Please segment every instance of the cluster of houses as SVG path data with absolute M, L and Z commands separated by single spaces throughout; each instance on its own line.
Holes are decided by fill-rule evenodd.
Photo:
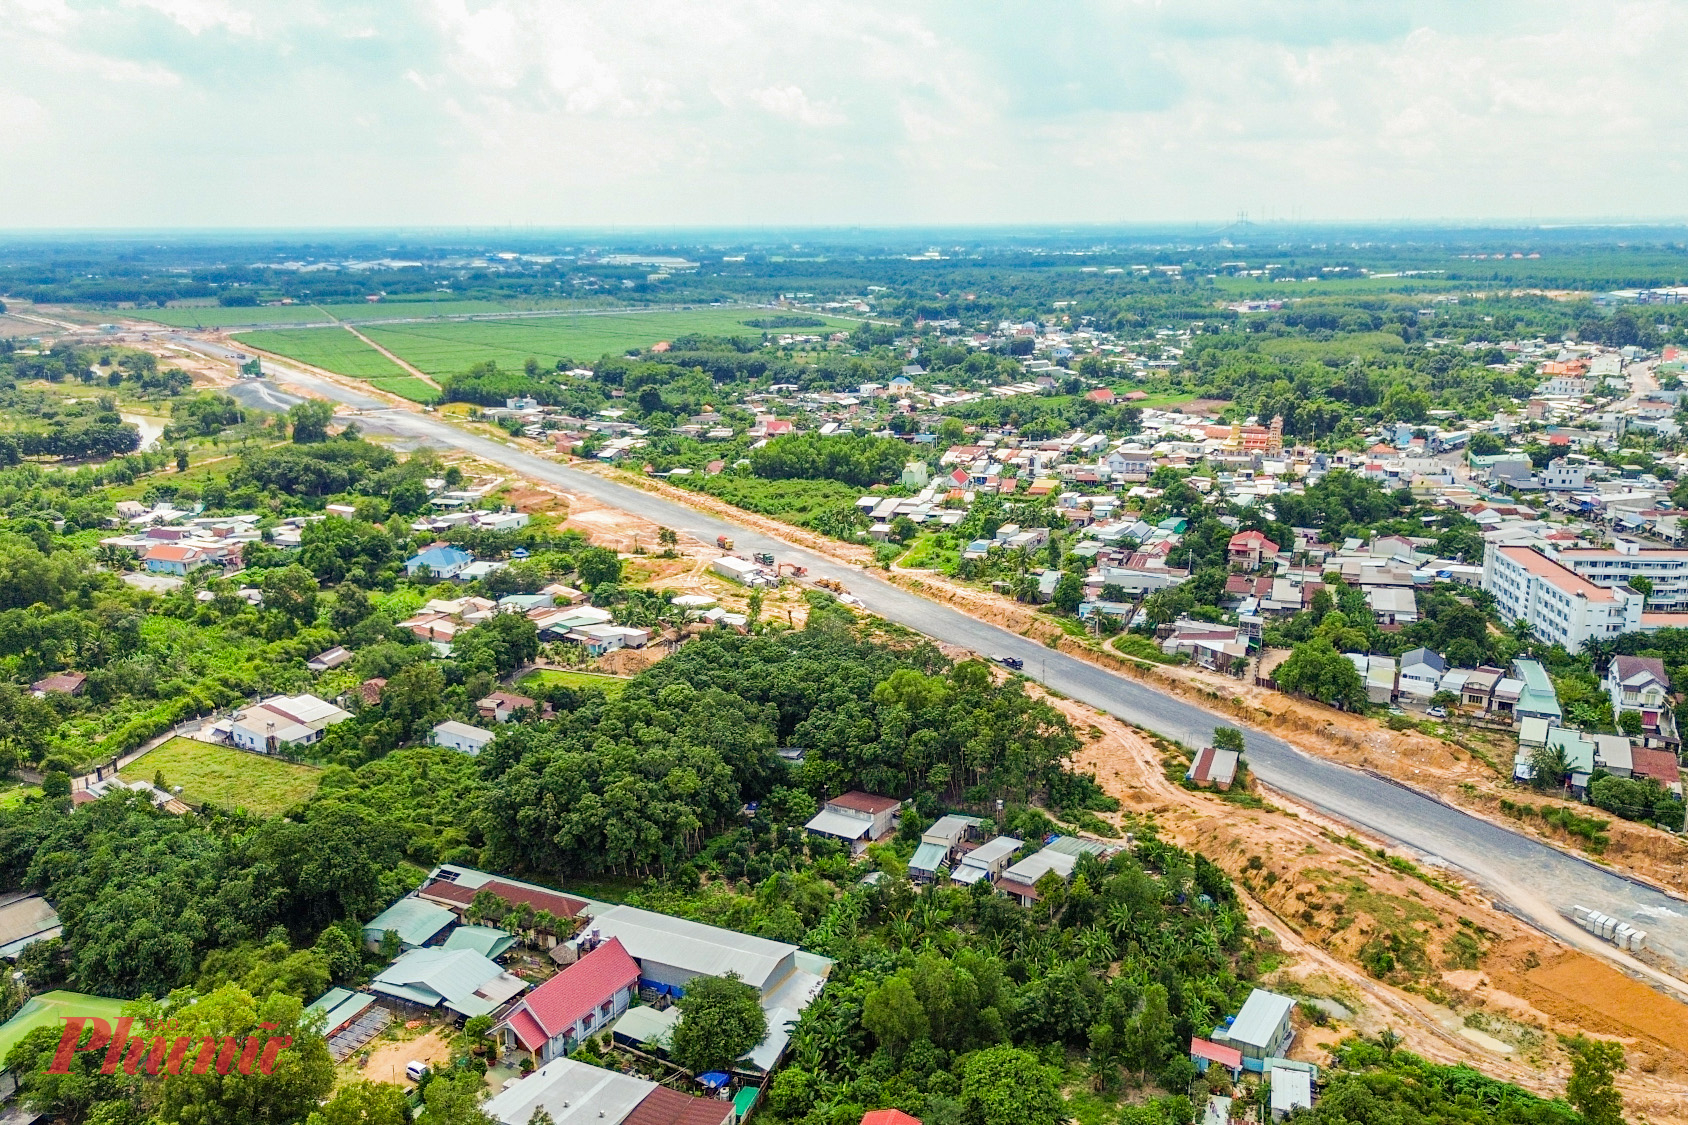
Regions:
M 432 644 L 440 655 L 450 655 L 457 634 L 502 614 L 522 614 L 534 623 L 541 640 L 579 644 L 588 655 L 596 656 L 625 647 L 644 648 L 654 634 L 651 628 L 617 625 L 608 610 L 586 604 L 584 593 L 556 582 L 535 593 L 508 595 L 497 600 L 475 596 L 432 600 L 397 626 Z
M 1270 1083 L 1270 1119 L 1274 1123 L 1313 1106 L 1319 1067 L 1285 1057 L 1296 1035 L 1291 1019 L 1297 1002 L 1290 997 L 1255 988 L 1235 1015 L 1229 1017 L 1206 1038 L 1192 1037 L 1188 1054 L 1199 1072 L 1205 1074 L 1211 1066 L 1221 1066 L 1236 1083 L 1245 1072 L 1257 1074 Z M 1212 1094 L 1205 1111 L 1204 1124 L 1222 1125 L 1231 1119 L 1232 1099 Z
M 1105 858 L 1119 850 L 1119 846 L 1075 837 L 1050 835 L 1040 849 L 1013 862 L 1026 843 L 1013 837 L 997 836 L 985 842 L 979 838 L 983 819 L 948 813 L 926 829 L 908 867 L 909 878 L 916 883 L 933 883 L 946 875 L 953 883 L 968 886 L 987 881 L 999 891 L 1028 907 L 1039 900 L 1038 881 L 1052 871 L 1063 881 L 1070 880 L 1081 856 L 1090 853 Z M 899 829 L 903 803 L 894 798 L 852 790 L 827 800 L 805 827 L 808 832 L 846 842 L 854 854 L 862 854 L 870 844 L 887 839 Z
M 634 907 L 606 903 L 448 863 L 434 870 L 421 886 L 363 926 L 369 949 L 399 949 L 392 962 L 375 975 L 367 990 L 335 989 L 310 1006 L 326 1013 L 324 1033 L 337 1060 L 367 1044 L 392 1019 L 436 1012 L 459 1018 L 488 1015 L 497 1052 L 504 1060 L 526 1059 L 533 1073 L 510 1082 L 481 1108 L 503 1125 L 522 1125 L 542 1109 L 557 1122 L 587 1120 L 653 1125 L 737 1125 L 755 1101 L 759 1076 L 770 1072 L 786 1053 L 793 1027 L 824 986 L 833 962 L 796 946 Z M 696 979 L 732 974 L 758 991 L 769 1032 L 734 1068 L 744 1087 L 733 1096 L 733 1074 L 705 1075 L 721 1095 L 703 1099 L 568 1058 L 589 1039 L 602 1037 L 652 1055 L 666 1050 L 682 1015 L 674 1003 Z M 538 984 L 504 964 L 519 945 L 534 949 L 560 970 Z M 466 920 L 477 901 L 494 906 L 511 928 Z

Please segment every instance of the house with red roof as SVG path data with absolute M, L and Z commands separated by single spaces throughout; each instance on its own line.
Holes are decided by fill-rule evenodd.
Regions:
M 1231 564 L 1246 570 L 1256 570 L 1266 563 L 1276 563 L 1280 552 L 1279 546 L 1258 531 L 1251 530 L 1233 535 L 1228 544 L 1228 558 Z
M 610 938 L 522 998 L 493 1030 L 506 1049 L 526 1049 L 539 1065 L 570 1054 L 581 1041 L 601 1031 L 627 1010 L 637 993 L 640 969 L 617 938 Z
M 861 1125 L 922 1125 L 921 1119 L 912 1116 L 898 1109 L 891 1108 L 868 1111 L 861 1120 Z

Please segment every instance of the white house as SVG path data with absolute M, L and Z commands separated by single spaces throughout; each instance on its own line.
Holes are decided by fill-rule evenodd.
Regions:
M 1670 680 L 1661 659 L 1619 655 L 1613 658 L 1606 673 L 1603 685 L 1611 701 L 1615 721 L 1625 712 L 1639 712 L 1642 722 L 1642 733 L 1649 747 L 1658 743 L 1676 743 L 1677 736 L 1670 694 Z
M 275 696 L 237 713 L 231 723 L 231 741 L 241 748 L 262 753 L 277 753 L 284 747 L 306 745 L 318 741 L 327 728 L 351 717 L 349 712 L 309 694 L 294 696 Z
M 433 727 L 431 741 L 434 745 L 449 748 L 474 756 L 478 755 L 496 736 L 496 732 L 490 731 L 454 720 L 447 720 Z
M 1442 679 L 1449 667 L 1445 658 L 1431 650 L 1421 647 L 1409 651 L 1402 656 L 1399 677 L 1399 691 L 1421 701 L 1429 701 L 1440 688 Z

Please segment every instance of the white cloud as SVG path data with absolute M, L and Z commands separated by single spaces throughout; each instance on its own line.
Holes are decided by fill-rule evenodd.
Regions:
M 214 28 L 221 28 L 238 35 L 251 35 L 254 30 L 254 21 L 250 12 L 238 9 L 226 0 L 120 0 L 122 7 L 129 9 L 147 9 L 162 15 L 196 36 Z
M 0 0 L 0 52 L 18 121 L 36 121 L 25 150 L 0 150 L 0 210 L 24 224 L 292 221 L 302 223 L 875 223 L 1165 220 L 1228 217 L 1239 210 L 1329 218 L 1680 215 L 1688 160 L 1687 75 L 1675 56 L 1688 35 L 1688 7 L 1668 0 L 1498 0 L 1485 6 L 1434 0 L 1413 7 L 1332 0 L 1302 6 L 1086 1 L 1045 8 L 791 0 L 231 0 Z M 70 187 L 41 171 L 80 160 L 125 167 L 122 193 L 90 176 Z M 219 137 L 190 177 L 183 172 L 180 136 Z
M 46 108 L 34 98 L 19 92 L 0 89 L 0 122 L 4 122 L 4 128 L 13 143 L 32 141 L 47 135 L 50 118 Z
M 800 87 L 795 85 L 787 85 L 753 90 L 748 93 L 750 100 L 771 114 L 809 126 L 824 126 L 840 124 L 848 119 L 831 103 L 818 104 L 811 101 Z

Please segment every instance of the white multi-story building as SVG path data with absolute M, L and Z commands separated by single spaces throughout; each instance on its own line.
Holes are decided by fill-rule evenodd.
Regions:
M 1652 583 L 1652 591 L 1647 597 L 1648 610 L 1656 612 L 1688 612 L 1688 549 L 1660 548 L 1644 548 L 1632 541 L 1619 539 L 1611 550 L 1581 548 L 1560 550 L 1555 554 L 1560 563 L 1594 584 L 1603 587 L 1622 587 L 1637 577 L 1645 577 Z
M 1587 486 L 1588 469 L 1586 464 L 1572 463 L 1565 458 L 1558 458 L 1551 461 L 1541 474 L 1541 483 L 1547 490 L 1581 490 Z
M 1577 653 L 1589 640 L 1606 640 L 1640 628 L 1645 597 L 1622 586 L 1600 587 L 1531 547 L 1499 546 L 1491 541 L 1485 551 L 1482 588 L 1494 595 L 1503 621 L 1525 620 L 1540 640 L 1561 644 L 1568 652 Z

